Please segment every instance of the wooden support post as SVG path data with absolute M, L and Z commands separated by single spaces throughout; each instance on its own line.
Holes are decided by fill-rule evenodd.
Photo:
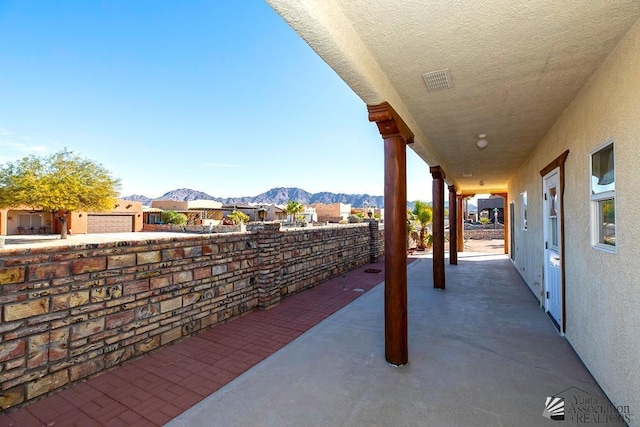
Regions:
M 451 265 L 458 265 L 458 256 L 457 252 L 458 240 L 457 235 L 458 231 L 457 210 L 457 198 L 455 186 L 448 186 L 449 194 L 449 232 L 449 259 Z
M 464 220 L 465 220 L 463 212 L 463 205 L 465 202 L 465 197 L 459 194 L 457 197 L 457 246 L 458 252 L 464 252 Z
M 433 282 L 434 288 L 441 289 L 445 289 L 445 265 L 444 261 L 445 257 L 444 246 L 444 180 L 446 177 L 444 172 L 440 166 L 436 166 L 429 168 L 433 179 L 432 182 L 433 218 L 432 222 L 433 224 Z
M 387 362 L 394 365 L 405 365 L 408 361 L 407 289 L 406 251 L 407 234 L 406 158 L 406 144 L 413 142 L 413 135 L 407 126 L 387 102 L 376 106 L 368 106 L 369 120 L 376 122 L 384 141 L 384 162 L 385 172 L 384 193 L 385 225 L 384 229 L 385 237 L 385 354 Z

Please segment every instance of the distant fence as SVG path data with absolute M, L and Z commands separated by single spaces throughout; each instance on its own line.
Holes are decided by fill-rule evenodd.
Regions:
M 504 229 L 490 229 L 468 230 L 464 229 L 464 238 L 471 240 L 485 240 L 500 239 L 504 239 Z
M 240 225 L 217 225 L 213 226 L 205 225 L 186 225 L 182 226 L 173 224 L 143 224 L 143 231 L 148 231 L 181 232 L 201 234 L 220 233 L 239 232 L 243 230 Z

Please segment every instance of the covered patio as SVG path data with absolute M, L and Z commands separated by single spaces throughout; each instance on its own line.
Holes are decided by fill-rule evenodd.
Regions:
M 412 297 L 407 297 L 407 278 L 403 269 L 407 193 L 406 152 L 410 148 L 428 165 L 433 184 L 433 267 L 421 278 L 423 286 L 444 289 L 464 283 L 455 280 L 457 258 L 463 247 L 461 202 L 470 195 L 488 194 L 504 196 L 505 250 L 529 291 L 556 323 L 558 346 L 571 345 L 611 400 L 640 411 L 639 333 L 637 270 L 639 231 L 636 220 L 638 203 L 634 196 L 640 183 L 637 172 L 640 99 L 638 72 L 640 61 L 640 2 L 633 0 L 597 1 L 514 1 L 488 0 L 472 2 L 357 0 L 265 0 L 363 101 L 363 109 L 382 135 L 378 150 L 384 151 L 386 276 L 385 281 L 385 359 L 392 365 L 414 364 L 421 354 L 411 349 L 407 319 Z M 445 201 L 449 199 L 450 257 L 445 260 Z M 504 293 L 493 297 L 513 305 Z M 626 194 L 626 203 L 617 203 L 617 194 Z M 538 347 L 546 342 L 543 337 L 536 337 Z
M 566 403 L 565 421 L 571 424 L 587 422 L 620 425 L 611 405 L 569 344 L 562 338 L 505 255 L 467 251 L 460 255 L 459 265 L 447 267 L 449 282 L 446 292 L 432 288 L 424 279 L 432 274 L 431 255 L 412 256 L 408 268 L 408 345 L 410 362 L 399 369 L 385 362 L 383 304 L 385 284 L 380 282 L 385 262 L 364 266 L 285 299 L 279 306 L 247 315 L 185 339 L 21 407 L 0 415 L 0 426 L 81 425 L 121 425 L 224 426 L 429 425 L 556 425 L 542 415 L 549 397 L 562 397 Z M 632 408 L 622 408 L 625 421 L 634 421 Z M 602 412 L 594 416 L 593 407 Z
M 594 404 L 575 404 L 576 399 L 584 403 L 584 396 L 607 407 L 608 401 L 569 345 L 557 332 L 506 256 L 467 252 L 460 257 L 458 266 L 446 269 L 449 278 L 446 292 L 425 285 L 425 278 L 431 275 L 431 258 L 424 257 L 408 266 L 409 324 L 409 364 L 400 368 L 391 367 L 383 358 L 384 350 L 383 284 L 373 289 L 238 378 L 170 422 L 169 426 L 219 425 L 306 426 L 416 425 L 453 426 L 473 425 L 532 426 L 555 425 L 555 421 L 543 417 L 547 397 L 558 395 L 565 398 L 567 409 L 565 421 L 570 424 L 584 422 L 575 411 Z M 605 423 L 605 416 L 600 414 L 599 422 Z M 617 423 L 612 414 L 608 422 Z M 591 413 L 590 422 L 597 422 Z

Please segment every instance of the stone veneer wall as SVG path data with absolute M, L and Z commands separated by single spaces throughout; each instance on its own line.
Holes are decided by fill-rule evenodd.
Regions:
M 222 233 L 237 232 L 242 231 L 242 227 L 239 225 L 217 225 L 213 226 L 203 225 L 185 225 L 183 226 L 171 224 L 143 224 L 143 231 L 179 232 L 194 233 L 201 234 Z
M 373 219 L 368 219 L 364 221 L 367 222 L 369 226 L 370 234 L 371 238 L 370 247 L 370 262 L 374 263 L 384 256 L 384 225 L 385 224 Z
M 500 239 L 504 239 L 504 229 L 482 229 L 470 230 L 464 229 L 464 238 L 472 240 L 483 240 Z
M 306 228 L 294 231 L 287 230 L 281 238 L 280 262 L 281 272 L 279 287 L 282 296 L 311 287 L 315 284 L 364 264 L 370 261 L 368 233 L 354 233 L 352 228 L 341 226 L 336 226 L 328 229 Z M 355 248 L 362 248 L 362 250 L 352 250 Z
M 380 230 L 367 224 L 306 228 L 281 231 L 279 223 L 258 223 L 248 225 L 249 232 L 56 247 L 0 250 L 0 304 L 2 315 L 0 326 L 0 407 L 7 408 L 38 397 L 73 382 L 83 379 L 161 346 L 257 308 L 268 308 L 279 302 L 282 297 L 309 287 L 372 260 L 372 244 L 380 246 Z

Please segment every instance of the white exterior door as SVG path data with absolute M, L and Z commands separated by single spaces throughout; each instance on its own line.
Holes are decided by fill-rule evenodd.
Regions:
M 562 306 L 563 302 L 562 281 L 562 263 L 561 254 L 562 240 L 561 225 L 562 221 L 561 214 L 561 205 L 562 201 L 559 180 L 559 168 L 556 168 L 543 178 L 544 189 L 544 208 L 543 219 L 545 258 L 544 265 L 545 305 L 545 310 L 556 323 L 562 333 Z

